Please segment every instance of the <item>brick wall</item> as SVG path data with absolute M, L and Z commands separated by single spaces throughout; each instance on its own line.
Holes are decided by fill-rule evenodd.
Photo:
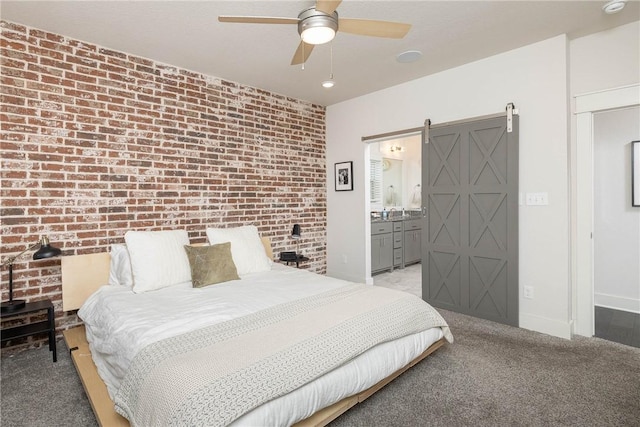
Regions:
M 296 248 L 289 236 L 294 222 L 302 225 L 301 251 L 313 257 L 308 269 L 324 274 L 326 266 L 325 239 L 326 215 L 325 127 L 324 107 L 131 55 L 2 20 L 1 25 L 1 178 L 2 205 L 0 210 L 2 260 L 25 249 L 43 234 L 63 250 L 63 256 L 104 251 L 113 243 L 122 243 L 126 230 L 187 229 L 193 242 L 206 240 L 205 227 L 255 224 L 263 235 L 271 237 L 275 253 Z M 79 322 L 75 314 L 61 312 L 60 259 L 32 261 L 29 253 L 14 264 L 14 297 L 37 300 L 46 297 L 55 301 L 58 332 Z M 6 266 L 2 270 L 2 300 L 8 299 L 8 275 Z M 8 344 L 28 347 L 30 340 Z

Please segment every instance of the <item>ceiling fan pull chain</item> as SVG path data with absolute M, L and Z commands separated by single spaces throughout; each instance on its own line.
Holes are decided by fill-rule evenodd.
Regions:
M 333 80 L 333 40 L 330 45 L 330 79 Z

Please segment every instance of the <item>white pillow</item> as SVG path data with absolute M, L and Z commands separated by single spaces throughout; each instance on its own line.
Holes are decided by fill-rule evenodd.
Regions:
M 170 231 L 128 231 L 125 235 L 125 240 L 130 257 L 133 277 L 133 292 L 140 293 L 158 289 L 191 280 L 191 275 L 189 261 L 183 246 L 190 244 L 187 230 L 172 230 Z
M 115 286 L 124 286 L 129 288 L 133 287 L 133 280 L 130 256 L 125 244 L 112 244 L 111 247 L 110 257 L 111 257 L 110 263 L 109 284 Z
M 252 225 L 233 228 L 207 228 L 206 232 L 210 245 L 228 242 L 231 242 L 231 252 L 234 264 L 236 265 L 238 275 L 268 271 L 271 269 L 272 262 L 266 254 L 264 247 L 258 233 L 257 227 Z

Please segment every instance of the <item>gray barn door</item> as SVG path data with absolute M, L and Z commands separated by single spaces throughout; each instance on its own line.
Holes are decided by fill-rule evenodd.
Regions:
M 423 298 L 433 306 L 511 325 L 518 326 L 518 118 L 513 116 L 513 132 L 507 132 L 507 118 L 504 116 L 432 128 L 427 132 L 429 141 L 423 141 L 422 168 L 422 198 L 426 216 L 423 222 L 422 243 L 422 282 Z

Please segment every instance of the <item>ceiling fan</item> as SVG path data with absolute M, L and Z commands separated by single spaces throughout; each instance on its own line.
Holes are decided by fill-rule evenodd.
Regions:
M 359 35 L 389 38 L 403 38 L 411 28 L 410 24 L 385 21 L 342 18 L 338 18 L 336 10 L 343 0 L 317 0 L 316 5 L 300 12 L 297 18 L 275 17 L 229 16 L 218 16 L 219 22 L 238 23 L 281 24 L 297 24 L 301 40 L 290 65 L 300 64 L 306 62 L 315 45 L 327 43 L 333 39 L 338 30 L 347 33 Z

